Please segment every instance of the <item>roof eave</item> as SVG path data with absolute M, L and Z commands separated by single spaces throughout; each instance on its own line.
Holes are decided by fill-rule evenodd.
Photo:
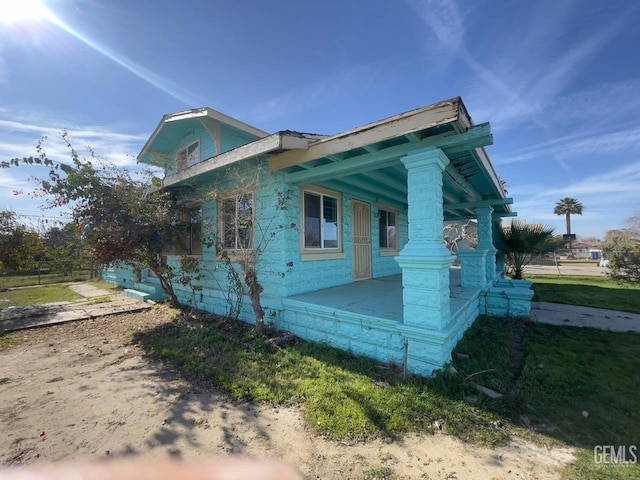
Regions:
M 292 152 L 287 152 L 270 159 L 269 164 L 272 171 L 278 170 L 305 163 L 320 158 L 366 146 L 370 144 L 413 133 L 422 130 L 450 123 L 458 123 L 460 129 L 464 130 L 473 124 L 459 97 L 400 114 L 341 133 L 320 140 L 310 145 L 308 150 L 300 154 Z
M 289 132 L 285 131 L 276 133 L 259 139 L 250 143 L 210 158 L 166 178 L 165 181 L 165 186 L 171 186 L 203 174 L 249 159 L 271 154 L 282 151 L 299 150 L 307 149 L 310 143 L 316 140 L 315 136 L 309 136 L 295 132 Z
M 138 162 L 146 163 L 143 159 L 158 136 L 166 124 L 171 122 L 202 117 L 207 117 L 235 128 L 260 138 L 268 137 L 269 133 L 261 130 L 224 114 L 208 107 L 202 107 L 185 111 L 164 115 L 156 128 L 137 157 Z

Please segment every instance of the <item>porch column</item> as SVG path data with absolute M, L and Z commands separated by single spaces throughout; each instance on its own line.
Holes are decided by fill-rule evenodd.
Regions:
M 455 259 L 443 243 L 443 171 L 450 161 L 441 149 L 429 148 L 412 153 L 401 159 L 408 172 L 408 206 L 409 240 L 399 255 L 395 258 L 402 270 L 404 315 L 404 325 L 413 329 L 422 331 L 426 329 L 442 332 L 451 319 L 450 304 L 449 269 Z
M 505 278 L 506 272 L 504 254 L 501 250 L 496 250 L 496 280 L 500 279 Z M 493 228 L 497 228 L 496 225 L 497 222 L 501 222 L 502 217 L 494 213 L 492 216 Z M 492 228 L 492 234 L 493 230 Z
M 478 243 L 477 250 L 486 252 L 485 263 L 485 276 L 486 282 L 489 286 L 493 285 L 496 279 L 496 256 L 497 250 L 494 245 L 493 240 L 493 207 L 484 207 L 476 208 L 478 237 Z

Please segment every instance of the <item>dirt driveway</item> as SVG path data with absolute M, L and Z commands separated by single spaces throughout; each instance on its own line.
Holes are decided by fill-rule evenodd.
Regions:
M 282 458 L 296 467 L 305 479 L 392 478 L 465 479 L 546 479 L 557 478 L 561 464 L 571 458 L 569 451 L 535 446 L 523 442 L 492 450 L 465 444 L 445 435 L 408 435 L 400 441 L 378 440 L 353 445 L 324 440 L 305 427 L 300 409 L 294 407 L 280 408 L 232 401 L 221 392 L 194 385 L 161 365 L 146 358 L 132 340 L 132 332 L 152 328 L 171 320 L 165 309 L 156 308 L 144 312 L 116 315 L 13 333 L 24 342 L 0 353 L 0 467 L 14 467 L 36 463 L 77 459 L 99 459 L 135 456 L 192 460 L 236 454 L 267 458 Z

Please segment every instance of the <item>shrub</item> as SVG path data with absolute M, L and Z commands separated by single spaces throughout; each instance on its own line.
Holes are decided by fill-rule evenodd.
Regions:
M 604 251 L 610 260 L 609 266 L 610 270 L 610 274 L 612 278 L 619 281 L 634 282 L 640 282 L 640 243 L 634 243 L 626 242 L 611 245 L 604 248 Z

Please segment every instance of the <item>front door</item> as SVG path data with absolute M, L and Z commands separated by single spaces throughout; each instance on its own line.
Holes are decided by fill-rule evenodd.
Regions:
M 353 229 L 353 258 L 354 280 L 370 279 L 372 275 L 371 230 L 371 210 L 369 204 L 353 200 L 353 213 L 352 217 Z

